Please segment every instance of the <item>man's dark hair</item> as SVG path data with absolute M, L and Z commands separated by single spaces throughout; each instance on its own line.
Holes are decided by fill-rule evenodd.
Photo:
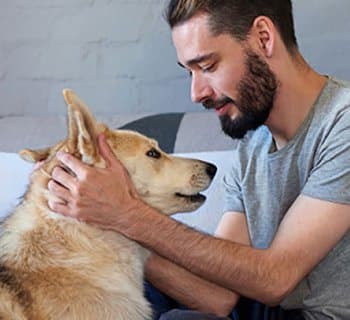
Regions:
M 170 0 L 166 8 L 165 17 L 171 29 L 185 22 L 198 13 L 202 12 L 208 14 L 209 20 L 209 27 L 213 35 L 225 34 L 230 34 L 240 41 L 245 40 L 256 17 L 263 16 L 270 18 L 278 30 L 283 41 L 286 47 L 290 52 L 297 48 L 297 42 L 295 34 L 291 0 Z

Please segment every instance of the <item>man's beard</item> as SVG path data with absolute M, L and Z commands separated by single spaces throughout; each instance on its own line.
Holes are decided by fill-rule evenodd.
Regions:
M 268 118 L 273 105 L 275 95 L 277 88 L 277 82 L 276 77 L 269 67 L 267 63 L 256 54 L 249 49 L 246 53 L 246 71 L 242 79 L 237 86 L 238 97 L 235 101 L 228 97 L 224 97 L 218 101 L 207 100 L 202 104 L 207 108 L 211 108 L 229 103 L 233 103 L 241 113 L 233 120 L 228 114 L 220 116 L 221 125 L 224 133 L 235 139 L 243 138 L 249 130 L 254 130 L 266 122 Z

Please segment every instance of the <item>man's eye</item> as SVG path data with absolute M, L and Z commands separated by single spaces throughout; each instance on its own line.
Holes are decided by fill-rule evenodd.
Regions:
M 153 148 L 151 149 L 148 151 L 147 151 L 146 155 L 149 157 L 156 158 L 154 159 L 159 159 L 161 156 L 160 152 Z
M 202 70 L 204 72 L 209 72 L 214 70 L 215 64 L 211 64 L 211 65 L 203 67 Z

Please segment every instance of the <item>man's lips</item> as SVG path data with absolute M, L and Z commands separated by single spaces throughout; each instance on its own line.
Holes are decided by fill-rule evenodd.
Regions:
M 231 106 L 229 105 L 231 104 L 228 103 L 224 104 L 216 108 L 215 109 L 216 114 L 219 116 L 225 115 L 227 113 L 228 109 Z
M 203 106 L 207 109 L 214 109 L 216 113 L 220 116 L 226 114 L 231 104 L 235 105 L 235 101 L 233 99 L 226 97 L 216 100 L 211 99 L 207 99 L 203 104 Z

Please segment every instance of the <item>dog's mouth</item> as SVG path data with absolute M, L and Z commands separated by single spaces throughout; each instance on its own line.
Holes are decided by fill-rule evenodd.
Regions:
M 195 194 L 189 195 L 182 194 L 177 192 L 176 194 L 175 192 L 175 196 L 187 199 L 188 200 L 191 202 L 196 202 L 194 203 L 200 202 L 204 202 L 206 199 L 207 198 L 203 195 L 199 193 Z

